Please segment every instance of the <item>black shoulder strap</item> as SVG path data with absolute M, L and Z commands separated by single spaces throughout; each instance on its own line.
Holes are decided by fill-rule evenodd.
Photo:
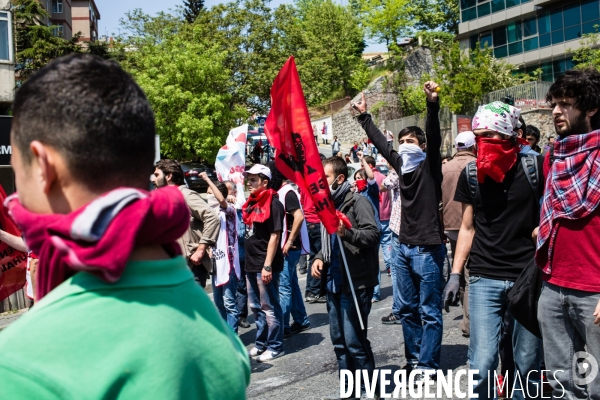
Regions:
M 521 161 L 528 180 L 531 187 L 533 191 L 535 200 L 537 205 L 539 206 L 540 197 L 539 190 L 540 181 L 539 174 L 539 170 L 538 166 L 537 157 L 531 154 L 528 154 L 521 157 Z
M 478 186 L 476 161 L 472 161 L 467 164 L 466 169 L 469 186 L 469 190 L 472 201 L 473 209 L 473 224 L 475 224 L 477 211 L 477 200 L 479 187 Z

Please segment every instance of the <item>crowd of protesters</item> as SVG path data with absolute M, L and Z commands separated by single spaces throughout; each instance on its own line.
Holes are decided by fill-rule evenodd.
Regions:
M 11 137 L 17 194 L 4 202 L 25 240 L 0 230 L 0 239 L 16 249 L 34 253 L 33 292 L 37 305 L 0 335 L 0 397 L 17 399 L 106 398 L 165 398 L 195 399 L 244 398 L 250 375 L 249 357 L 265 363 L 286 355 L 284 339 L 312 328 L 304 302 L 326 304 L 331 340 L 339 369 L 374 371 L 378 366 L 367 334 L 371 305 L 381 299 L 379 251 L 392 282 L 392 307 L 381 323 L 402 326 L 405 371 L 413 373 L 415 386 L 437 378 L 443 337 L 443 310 L 462 303 L 461 333 L 469 339 L 468 364 L 476 372 L 474 392 L 479 398 L 527 398 L 547 380 L 555 398 L 600 398 L 600 379 L 584 380 L 572 365 L 582 352 L 600 361 L 600 182 L 600 73 L 590 70 L 569 71 L 557 79 L 547 93 L 557 137 L 541 148 L 539 129 L 526 123 L 518 108 L 500 101 L 480 106 L 472 121 L 472 130 L 456 135 L 454 157 L 442 160 L 438 84 L 430 80 L 423 87 L 427 108 L 425 130 L 411 125 L 394 135 L 376 128 L 364 99 L 352 105 L 366 137 L 343 158 L 337 135 L 331 143 L 333 156 L 321 161 L 334 207 L 349 219 L 329 235 L 310 200 L 278 171 L 274 162 L 262 166 L 260 144 L 252 148 L 253 166 L 244 172 L 249 199 L 241 206 L 234 182 L 212 182 L 205 172 L 199 176 L 209 185 L 205 197 L 187 187 L 180 163 L 165 158 L 154 165 L 154 191 L 147 192 L 147 170 L 153 166 L 155 125 L 149 103 L 138 85 L 116 64 L 87 54 L 60 58 L 33 75 L 16 93 Z M 253 347 L 247 352 L 237 335 L 240 329 L 250 329 L 249 310 L 257 330 Z M 386 159 L 390 171 L 386 177 L 376 167 L 378 155 Z M 308 275 L 304 292 L 300 286 L 297 268 Z M 362 167 L 349 176 L 349 162 L 360 162 Z M 214 308 L 204 290 L 210 278 Z M 500 380 L 489 377 L 501 364 Z

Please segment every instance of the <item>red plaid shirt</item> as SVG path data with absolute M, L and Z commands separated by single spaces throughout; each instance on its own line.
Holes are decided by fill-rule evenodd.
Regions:
M 555 142 L 554 149 L 554 161 L 550 169 L 546 182 L 545 190 L 541 208 L 541 217 L 537 242 L 536 263 L 545 273 L 550 274 L 552 269 L 552 254 L 557 231 L 557 221 L 561 218 L 573 220 L 584 218 L 592 213 L 600 202 L 600 129 L 586 134 L 569 136 Z

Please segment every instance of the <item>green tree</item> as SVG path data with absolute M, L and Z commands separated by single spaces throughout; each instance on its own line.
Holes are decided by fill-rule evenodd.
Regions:
M 227 92 L 231 94 L 229 107 L 233 110 L 236 106 L 243 106 L 251 113 L 263 114 L 267 112 L 270 104 L 270 89 L 274 78 L 289 55 L 281 52 L 275 44 L 278 43 L 273 14 L 266 0 L 237 0 L 230 3 L 216 5 L 199 16 L 193 33 L 188 39 L 192 41 L 205 41 L 218 47 L 225 55 L 222 66 L 231 73 Z
M 414 0 L 414 6 L 412 9 L 414 13 L 414 18 L 419 22 L 415 25 L 417 29 L 429 31 L 440 31 L 454 34 L 458 34 L 458 27 L 460 20 L 459 2 L 456 0 Z
M 155 113 L 157 132 L 161 138 L 161 152 L 166 156 L 179 159 L 213 160 L 218 150 L 222 145 L 231 126 L 234 126 L 236 118 L 245 114 L 230 108 L 231 93 L 229 93 L 230 71 L 224 68 L 226 53 L 203 42 L 188 40 L 187 31 L 172 36 L 155 45 L 146 45 L 139 49 L 127 53 L 127 58 L 123 63 L 146 93 Z
M 121 46 L 115 46 L 103 41 L 95 40 L 97 41 L 91 41 L 87 43 L 87 52 L 105 59 L 111 59 L 116 61 L 121 62 L 125 60 L 125 49 Z
M 204 7 L 204 0 L 184 0 L 184 5 L 183 14 L 185 19 L 187 23 L 193 23 L 201 12 L 203 11 Z
M 38 70 L 54 59 L 72 53 L 81 53 L 82 49 L 78 42 L 81 35 L 76 33 L 71 40 L 66 40 L 55 35 L 56 27 L 46 25 L 48 13 L 37 0 L 13 0 L 13 6 L 15 23 L 16 45 L 16 75 L 18 81 L 23 82 Z
M 441 99 L 442 105 L 448 106 L 452 112 L 459 114 L 466 114 L 474 112 L 475 104 L 480 103 L 484 95 L 490 92 L 512 86 L 521 83 L 520 79 L 513 74 L 513 66 L 503 61 L 494 58 L 491 50 L 486 48 L 481 49 L 478 43 L 474 50 L 466 51 L 462 50 L 456 41 L 449 49 L 440 51 L 441 60 L 434 68 L 436 77 L 442 86 Z
M 310 104 L 316 104 L 326 99 L 339 88 L 345 96 L 351 96 L 364 87 L 368 82 L 368 72 L 362 60 L 362 54 L 365 48 L 364 35 L 357 18 L 349 7 L 345 7 L 335 3 L 331 0 L 312 1 L 304 11 L 301 21 L 301 28 L 304 36 L 303 40 L 305 47 L 298 52 L 299 65 L 299 73 L 305 87 L 305 94 Z
M 600 50 L 598 47 L 600 40 L 600 34 L 597 32 L 589 34 L 585 34 L 580 42 L 582 47 L 572 51 L 573 55 L 573 61 L 576 65 L 577 68 L 591 68 L 600 69 Z M 598 25 L 595 25 L 596 31 L 598 31 Z
M 415 26 L 418 22 L 416 10 L 417 6 L 413 0 L 352 0 L 351 4 L 354 10 L 358 12 L 362 24 L 367 32 L 369 37 L 376 40 L 380 43 L 385 43 L 389 51 L 402 37 L 409 36 L 413 31 Z
M 138 49 L 146 45 L 155 45 L 178 33 L 182 28 L 184 24 L 182 15 L 178 13 L 164 12 L 159 12 L 154 16 L 144 13 L 139 7 L 125 13 L 125 17 L 120 19 L 121 34 L 116 37 L 116 43 L 130 50 Z

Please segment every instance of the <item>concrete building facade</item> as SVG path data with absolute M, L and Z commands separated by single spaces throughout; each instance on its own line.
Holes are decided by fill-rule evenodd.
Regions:
M 72 2 L 72 15 L 73 33 L 81 32 L 82 36 L 80 40 L 83 41 L 96 41 L 98 38 L 98 22 L 100 19 L 100 14 L 93 0 L 78 1 L 74 0 Z
M 9 0 L 0 0 L 0 114 L 5 114 L 12 103 L 14 98 L 15 84 L 15 62 L 13 30 L 12 28 L 13 22 L 12 18 L 11 5 Z
M 542 81 L 552 81 L 558 76 L 574 66 L 570 52 L 580 47 L 580 42 L 583 34 L 596 32 L 600 27 L 600 0 L 459 0 L 461 17 L 458 39 L 463 48 L 474 48 L 478 43 L 482 48 L 486 46 L 492 49 L 494 56 L 516 66 L 520 71 L 529 73 L 539 68 L 542 70 Z
M 85 42 L 94 41 L 98 39 L 98 21 L 100 18 L 100 14 L 94 0 L 42 0 L 42 3 L 49 13 L 49 24 L 57 26 L 56 34 L 68 40 L 72 38 L 74 34 L 81 33 L 80 41 Z

